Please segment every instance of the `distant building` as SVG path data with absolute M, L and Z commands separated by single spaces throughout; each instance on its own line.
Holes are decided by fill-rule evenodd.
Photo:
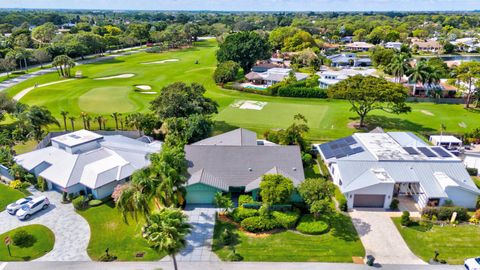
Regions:
M 338 54 L 329 56 L 326 58 L 330 59 L 332 68 L 333 67 L 367 67 L 372 65 L 371 59 L 367 57 L 357 57 L 357 55 L 353 53 L 341 53 L 343 54 Z
M 455 45 L 457 50 L 459 51 L 468 52 L 477 52 L 480 47 L 480 43 L 478 39 L 477 38 L 467 37 L 468 38 L 463 38 L 450 42 L 451 44 Z
M 462 146 L 462 140 L 461 140 L 454 136 L 450 135 L 434 135 L 430 136 L 429 140 L 432 144 L 436 146 L 440 146 L 444 147 L 448 149 L 456 149 Z
M 280 82 L 287 78 L 293 70 L 286 68 L 272 68 L 264 72 L 260 73 L 252 71 L 245 76 L 250 83 L 257 85 L 264 85 L 266 88 Z M 298 82 L 307 79 L 309 75 L 305 73 L 300 73 L 296 72 L 294 74 Z
M 369 51 L 372 47 L 373 49 L 374 45 L 366 42 L 354 42 L 352 43 L 346 44 L 345 47 L 347 50 L 354 51 L 364 52 Z
M 147 143 L 120 135 L 104 136 L 85 130 L 80 130 L 50 139 L 53 145 L 44 148 L 16 156 L 15 162 L 36 176 L 45 178 L 49 188 L 61 192 L 77 194 L 82 190 L 87 194 L 92 194 L 94 198 L 101 199 L 111 195 L 116 186 L 127 181 L 134 172 L 149 165 L 150 161 L 148 155 L 160 151 L 161 143 L 157 141 Z
M 326 164 L 334 182 L 340 189 L 347 199 L 349 208 L 361 207 L 384 208 L 389 208 L 392 199 L 396 197 L 410 198 L 421 208 L 428 206 L 439 206 L 450 200 L 456 205 L 474 209 L 480 192 L 473 182 L 461 160 L 440 146 L 430 146 L 411 132 L 378 132 L 376 133 L 355 133 L 354 135 L 316 146 Z
M 423 41 L 419 40 L 413 40 L 411 44 L 411 48 L 417 48 L 418 51 L 429 52 L 433 53 L 437 53 L 441 51 L 443 47 L 438 41 L 434 40 Z
M 377 70 L 373 69 L 342 69 L 340 70 L 331 70 L 323 71 L 316 73 L 319 77 L 320 75 L 319 82 L 319 87 L 324 89 L 328 88 L 328 87 L 348 78 L 356 75 L 369 76 L 374 76 Z
M 401 50 L 402 44 L 401 42 L 388 42 L 384 44 L 384 47 L 389 49 L 393 49 L 399 51 Z

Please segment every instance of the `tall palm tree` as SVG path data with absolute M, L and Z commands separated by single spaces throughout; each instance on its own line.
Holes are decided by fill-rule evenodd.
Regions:
M 401 82 L 402 77 L 406 74 L 411 67 L 409 63 L 409 58 L 407 54 L 403 53 L 397 53 L 399 54 L 395 54 L 390 63 L 390 64 L 387 65 L 386 70 L 391 74 L 395 76 L 395 81 L 397 82 Z
M 81 112 L 80 116 L 81 116 L 83 123 L 84 130 L 85 129 L 87 129 L 86 117 L 89 115 L 85 112 Z
M 72 129 L 73 132 L 75 129 L 75 125 L 74 125 L 76 118 L 77 117 L 71 116 L 69 117 L 68 117 L 70 121 Z
M 140 136 L 141 134 L 140 124 L 141 120 L 141 114 L 139 113 L 136 113 L 128 115 L 125 119 L 127 126 L 129 126 L 135 128 L 139 133 Z
M 117 209 L 121 212 L 124 222 L 128 224 L 128 216 L 132 217 L 134 220 L 138 220 L 138 214 L 148 215 L 150 211 L 149 204 L 149 195 L 144 192 L 144 188 L 140 185 L 133 182 L 131 182 L 126 184 L 120 195 L 116 200 L 116 205 Z
M 85 119 L 87 128 L 89 130 L 91 129 L 91 125 L 90 124 L 92 120 L 92 117 L 90 115 L 86 115 Z
M 423 83 L 427 82 L 429 75 L 429 67 L 425 61 L 417 61 L 416 65 L 409 70 L 408 75 L 411 82 L 412 80 L 414 84 L 413 86 L 413 90 L 412 95 L 414 96 L 416 91 L 416 87 L 417 83 Z
M 102 116 L 95 116 L 95 120 L 97 121 L 99 128 L 99 130 L 102 130 L 102 126 L 103 118 Z
M 115 123 L 115 129 L 118 130 L 118 119 L 121 115 L 120 113 L 116 112 L 115 112 L 111 114 L 111 117 L 114 119 Z
M 174 264 L 174 269 L 178 270 L 177 262 L 175 255 L 183 249 L 186 245 L 186 237 L 191 231 L 191 227 L 185 214 L 183 214 L 181 210 L 173 208 L 162 208 L 148 216 L 146 224 L 142 229 L 142 234 L 152 248 L 158 252 L 165 252 L 171 256 Z
M 104 128 L 106 131 L 106 128 L 107 118 L 103 117 L 102 122 Z
M 64 124 L 64 130 L 67 131 L 67 117 L 69 113 L 70 112 L 64 111 L 63 110 L 59 113 L 62 115 Z

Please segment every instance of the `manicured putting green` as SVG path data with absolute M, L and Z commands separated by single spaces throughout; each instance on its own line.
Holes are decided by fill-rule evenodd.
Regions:
M 79 99 L 79 107 L 84 111 L 94 113 L 102 114 L 106 114 L 116 112 L 124 113 L 125 112 L 131 112 L 137 110 L 137 105 L 129 98 L 129 94 L 133 91 L 131 87 L 127 86 L 112 86 L 110 87 L 102 87 L 94 88 L 82 95 Z

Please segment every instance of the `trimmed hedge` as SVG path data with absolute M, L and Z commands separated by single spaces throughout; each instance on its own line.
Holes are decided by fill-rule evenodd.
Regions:
M 72 200 L 72 203 L 75 209 L 78 210 L 84 210 L 86 208 L 86 204 L 85 200 L 83 196 L 79 196 Z
M 296 228 L 296 230 L 304 234 L 317 235 L 325 233 L 329 230 L 329 226 L 327 222 L 323 220 L 320 219 L 315 221 L 312 215 L 306 215 L 301 218 L 299 223 Z
M 327 98 L 327 94 L 325 90 L 319 88 L 297 87 L 286 86 L 278 89 L 278 96 L 289 97 L 295 97 L 314 98 Z
M 468 210 L 466 208 L 460 207 L 447 207 L 443 206 L 445 207 L 425 207 L 422 211 L 422 216 L 426 216 L 430 219 L 432 219 L 434 215 L 438 220 L 442 221 L 446 221 L 450 220 L 453 213 L 453 212 L 457 212 L 457 216 L 456 220 L 464 222 L 464 221 L 468 221 L 470 217 L 468 214 Z
M 88 206 L 92 207 L 101 206 L 99 205 L 103 204 L 103 201 L 101 200 L 92 199 L 94 200 L 90 200 L 88 203 Z
M 282 228 L 289 229 L 294 228 L 300 216 L 299 212 L 298 211 L 284 212 L 274 211 L 273 210 L 272 215 Z
M 258 214 L 258 210 L 254 209 L 245 208 L 241 207 L 239 207 L 235 209 L 228 215 L 236 222 L 240 222 L 247 218 L 248 218 L 259 215 Z
M 256 233 L 259 232 L 263 232 L 272 230 L 280 227 L 280 224 L 273 218 L 266 216 L 253 216 L 255 217 L 251 217 L 244 219 L 241 223 L 241 227 L 247 231 Z

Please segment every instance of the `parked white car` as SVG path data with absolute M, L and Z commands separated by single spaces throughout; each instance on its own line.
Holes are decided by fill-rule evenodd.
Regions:
M 16 215 L 15 214 L 21 207 L 29 202 L 35 198 L 32 196 L 27 196 L 29 197 L 22 198 L 13 203 L 9 204 L 6 208 L 7 212 L 12 215 Z
M 478 258 L 470 258 L 466 260 L 465 259 L 464 265 L 467 270 L 480 270 L 480 257 L 476 257 Z
M 16 213 L 16 216 L 21 220 L 27 220 L 34 214 L 42 210 L 44 210 L 48 208 L 50 203 L 47 197 L 45 196 L 41 196 L 36 198 L 35 198 L 26 204 L 21 207 Z

